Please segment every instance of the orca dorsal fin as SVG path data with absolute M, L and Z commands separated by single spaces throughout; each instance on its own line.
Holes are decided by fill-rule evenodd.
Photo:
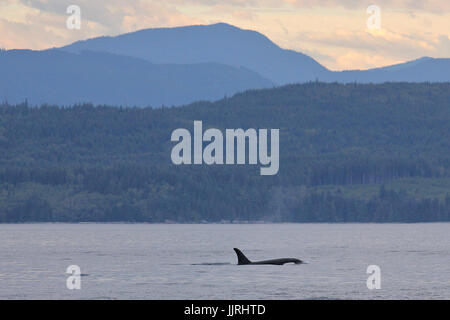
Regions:
M 234 248 L 235 253 L 236 252 L 238 260 L 238 265 L 252 264 L 251 263 L 251 262 L 238 248 Z

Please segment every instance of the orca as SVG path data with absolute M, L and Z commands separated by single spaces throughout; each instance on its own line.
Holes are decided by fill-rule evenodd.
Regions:
M 238 260 L 238 265 L 282 265 L 288 263 L 300 264 L 304 262 L 300 260 L 295 258 L 283 258 L 267 260 L 251 262 L 238 248 L 234 248 L 235 253 L 236 252 Z

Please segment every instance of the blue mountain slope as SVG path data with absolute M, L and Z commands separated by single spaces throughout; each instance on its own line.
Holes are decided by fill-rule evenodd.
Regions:
M 216 62 L 234 66 L 244 66 L 258 73 L 278 85 L 289 83 L 298 83 L 317 80 L 325 81 L 350 82 L 389 82 L 400 81 L 421 82 L 426 81 L 435 82 L 450 81 L 450 74 L 449 59 L 433 59 L 427 57 L 405 63 L 387 67 L 367 70 L 356 70 L 337 72 L 330 71 L 308 56 L 301 53 L 280 48 L 265 36 L 255 31 L 245 30 L 223 23 L 219 24 L 168 28 L 147 29 L 114 37 L 102 37 L 76 42 L 61 49 L 71 52 L 80 52 L 84 50 L 101 51 L 141 58 L 156 63 L 177 63 L 182 64 L 189 63 Z
M 248 89 L 265 88 L 288 83 L 299 83 L 308 81 L 377 83 L 384 82 L 450 82 L 450 59 L 435 59 L 426 57 L 405 63 L 375 69 L 334 72 L 325 68 L 311 58 L 301 53 L 282 49 L 258 32 L 240 29 L 231 25 L 220 23 L 215 25 L 156 29 L 148 29 L 113 37 L 102 37 L 76 42 L 63 48 L 40 51 L 20 50 L 0 51 L 0 99 L 5 99 L 12 103 L 19 103 L 26 99 L 33 105 L 45 103 L 66 105 L 85 102 L 100 104 L 149 106 L 180 105 L 199 100 L 214 100 Z
M 362 71 L 358 70 L 335 72 L 328 74 L 324 80 L 348 83 L 348 82 L 369 83 L 398 82 L 450 82 L 450 59 L 436 59 L 425 57 L 413 61 L 381 68 L 371 69 Z
M 168 28 L 147 29 L 114 37 L 102 37 L 76 42 L 60 49 L 72 52 L 80 52 L 84 50 L 101 51 L 141 58 L 156 63 L 173 63 L 186 64 L 206 62 L 216 62 L 238 67 L 244 66 L 254 71 L 280 85 L 288 83 L 313 80 L 328 70 L 308 56 L 298 52 L 282 49 L 272 42 L 265 36 L 255 31 L 245 30 L 223 23 L 218 24 Z
M 104 53 L 85 52 L 74 54 L 57 50 L 35 51 L 23 50 L 0 51 L 0 69 L 2 73 L 0 80 L 0 99 L 5 99 L 11 103 L 19 103 L 25 100 L 34 105 L 46 103 L 65 105 L 84 102 L 91 102 L 95 104 L 128 105 L 147 106 L 178 105 L 200 100 L 216 100 L 246 89 L 271 87 L 272 83 L 246 68 L 238 68 L 216 63 L 204 63 L 184 65 L 167 64 L 157 65 L 140 59 Z

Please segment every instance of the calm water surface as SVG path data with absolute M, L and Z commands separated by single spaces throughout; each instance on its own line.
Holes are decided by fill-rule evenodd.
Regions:
M 0 225 L 0 299 L 450 299 L 450 224 L 261 224 L 219 225 L 87 224 L 40 224 Z M 286 257 L 297 257 L 308 263 L 300 265 L 269 266 L 265 265 L 238 266 L 232 247 L 238 247 L 252 260 Z M 81 290 L 67 290 L 66 285 L 66 267 L 74 264 L 80 266 L 82 274 Z M 366 285 L 368 265 L 378 265 L 381 269 L 381 290 L 369 290 Z

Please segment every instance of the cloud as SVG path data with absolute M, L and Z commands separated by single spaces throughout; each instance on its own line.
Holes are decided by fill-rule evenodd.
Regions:
M 94 1 L 84 0 L 4 0 L 0 13 L 0 32 L 1 36 L 0 45 L 10 48 L 25 48 L 42 49 L 54 46 L 60 46 L 78 40 L 101 35 L 111 35 L 138 30 L 144 28 L 166 26 L 179 26 L 200 23 L 204 20 L 194 17 L 190 17 L 179 12 L 175 7 L 159 1 L 134 1 L 132 6 L 128 1 L 116 0 L 98 0 Z M 81 9 L 81 30 L 70 30 L 66 28 L 66 21 L 69 16 L 66 12 L 68 5 L 77 4 Z
M 397 59 L 393 59 L 381 54 L 372 55 L 368 55 L 354 50 L 348 50 L 345 54 L 339 55 L 336 59 L 336 64 L 339 65 L 341 70 L 361 69 L 374 68 L 374 67 L 391 65 L 395 64 L 399 62 Z
M 326 48 L 330 51 L 335 53 L 335 62 L 329 59 L 334 68 L 345 69 L 350 65 L 352 60 L 355 68 L 360 68 L 377 67 L 398 62 L 414 59 L 424 56 L 441 57 L 450 57 L 450 41 L 448 35 L 438 34 L 411 34 L 385 30 L 375 33 L 366 30 L 356 31 L 352 32 L 344 29 L 339 29 L 335 30 L 310 32 L 299 32 L 295 38 L 300 43 L 314 47 L 319 47 Z
M 306 9 L 315 8 L 342 8 L 354 10 L 357 9 L 365 9 L 370 5 L 376 5 L 387 10 L 401 10 L 405 12 L 412 12 L 417 11 L 441 14 L 450 12 L 450 1 L 446 0 L 165 0 L 165 2 L 174 5 L 183 5 L 212 6 L 219 5 L 239 7 L 269 8 L 273 9 L 288 6 Z
M 341 7 L 347 9 L 362 9 L 366 8 L 370 5 L 376 5 L 383 9 L 392 10 L 402 10 L 408 12 L 418 11 L 425 12 L 429 12 L 441 14 L 450 11 L 450 1 L 446 0 L 369 0 L 283 0 L 284 2 L 298 7 L 309 8 L 336 8 Z

